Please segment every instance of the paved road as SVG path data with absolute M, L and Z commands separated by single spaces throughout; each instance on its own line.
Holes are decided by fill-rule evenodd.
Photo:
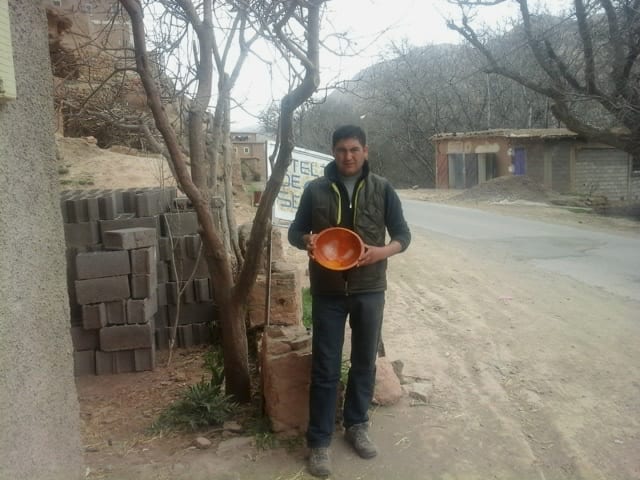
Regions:
M 403 206 L 407 220 L 413 226 L 468 241 L 470 248 L 478 248 L 490 255 L 510 256 L 519 260 L 528 262 L 536 267 L 567 275 L 587 284 L 600 287 L 612 293 L 640 300 L 640 239 L 507 216 L 467 208 L 403 199 Z

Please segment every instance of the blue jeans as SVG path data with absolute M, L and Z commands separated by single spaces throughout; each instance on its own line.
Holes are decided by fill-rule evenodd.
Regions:
M 382 324 L 385 299 L 384 292 L 348 295 L 314 295 L 312 301 L 312 365 L 309 408 L 309 423 L 306 435 L 308 447 L 312 448 L 329 446 L 335 427 L 337 391 L 340 379 L 346 319 L 348 315 L 351 331 L 351 365 L 349 371 L 343 413 L 344 427 L 369 422 L 368 411 L 374 391 L 376 369 L 375 365 Z

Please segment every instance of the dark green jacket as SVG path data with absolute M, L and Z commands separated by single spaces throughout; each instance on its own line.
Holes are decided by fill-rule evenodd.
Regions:
M 404 217 L 400 200 L 395 191 L 386 179 L 369 172 L 368 162 L 365 162 L 362 175 L 356 184 L 353 195 L 353 204 L 349 203 L 348 191 L 339 179 L 335 162 L 331 162 L 325 169 L 324 176 L 313 180 L 305 187 L 295 218 L 288 231 L 289 243 L 301 249 L 306 249 L 302 236 L 309 233 L 317 233 L 329 227 L 339 226 L 355 230 L 367 245 L 384 246 L 387 231 L 392 240 L 397 240 L 402 246 L 403 252 L 408 246 L 412 237 Z M 387 260 L 374 264 L 338 272 L 326 269 L 314 261 L 309 261 L 309 271 L 312 294 L 341 294 L 379 292 L 386 289 L 386 278 Z

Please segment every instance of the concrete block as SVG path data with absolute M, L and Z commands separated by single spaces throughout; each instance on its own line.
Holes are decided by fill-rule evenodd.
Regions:
M 70 329 L 73 347 L 75 351 L 93 350 L 99 348 L 99 339 L 98 330 L 86 330 L 80 326 L 72 326 Z
M 194 285 L 193 281 L 189 282 L 180 282 L 180 288 L 182 292 L 182 296 L 181 298 L 183 303 L 195 303 L 196 301 L 195 294 Z
M 88 245 L 94 245 L 100 243 L 100 234 L 97 222 L 84 222 L 82 223 L 70 223 L 64 224 L 64 234 L 67 247 L 84 247 Z
M 107 277 L 112 276 L 127 275 L 131 272 L 129 260 L 129 255 L 127 251 L 103 251 L 99 252 L 80 253 L 75 256 L 76 279 L 87 279 Z
M 106 302 L 123 299 L 130 297 L 129 280 L 127 275 L 118 276 L 81 280 L 75 280 L 75 286 L 77 302 L 81 305 L 96 303 Z
M 86 198 L 71 198 L 64 202 L 67 213 L 67 216 L 69 223 L 81 223 L 88 222 L 89 218 Z
M 94 197 L 90 197 L 86 199 L 87 205 L 87 213 L 89 221 L 96 221 L 100 219 L 98 198 Z
M 129 251 L 131 268 L 131 273 L 136 274 L 150 274 L 157 275 L 157 263 L 156 246 L 152 246 L 150 247 L 140 248 L 134 249 Z
M 193 303 L 191 304 L 184 304 L 180 305 L 180 316 L 178 320 L 179 324 L 182 325 L 196 323 L 206 323 L 215 322 L 218 317 L 218 311 L 213 303 Z M 172 323 L 176 317 L 177 305 L 168 305 L 169 318 Z
M 172 328 L 168 327 L 164 327 L 162 328 L 158 328 L 155 333 L 156 335 L 156 343 L 157 349 L 161 350 L 165 350 L 169 348 L 170 343 L 173 333 Z
M 142 348 L 150 348 L 153 340 L 153 335 L 154 329 L 153 322 L 145 324 L 135 325 L 111 326 L 100 329 L 100 347 L 102 351 L 109 352 L 124 350 L 130 350 Z
M 135 366 L 135 350 L 125 350 L 113 352 L 114 359 L 115 363 L 115 373 L 130 373 L 136 371 Z
M 107 320 L 106 309 L 104 303 L 97 303 L 99 304 L 82 305 L 82 312 L 83 328 L 88 330 L 93 329 L 99 329 L 107 325 Z
M 207 345 L 212 344 L 213 340 L 212 328 L 209 323 L 197 323 L 192 325 L 194 337 L 196 344 L 201 345 Z
M 157 291 L 158 305 L 159 307 L 168 305 L 167 300 L 167 284 L 165 283 L 159 283 L 157 286 Z
M 171 242 L 171 238 L 162 236 L 158 238 L 158 255 L 159 259 L 163 261 L 167 261 L 171 259 L 172 255 Z
M 116 218 L 117 212 L 116 194 L 113 192 L 109 193 L 105 193 L 98 198 L 99 215 L 101 220 L 112 220 Z
M 148 217 L 136 218 L 129 215 L 129 218 L 121 217 L 111 220 L 100 220 L 98 223 L 101 238 L 107 230 L 108 231 L 132 228 L 152 228 L 159 232 L 159 216 L 153 217 Z
M 149 191 L 137 193 L 135 196 L 135 212 L 138 217 L 143 217 L 154 216 L 163 213 L 167 210 L 167 206 L 165 196 L 162 190 L 155 190 L 153 191 Z
M 94 350 L 86 350 L 84 351 L 76 351 L 73 353 L 74 369 L 74 374 L 76 377 L 90 375 L 95 375 L 96 371 L 95 352 Z
M 126 310 L 127 300 L 117 300 L 112 302 L 106 302 L 105 305 L 107 317 L 107 325 L 123 325 L 127 323 L 127 308 Z
M 170 305 L 175 305 L 179 302 L 177 300 L 178 298 L 178 294 L 176 288 L 178 283 L 174 282 L 168 282 L 165 284 L 166 286 L 167 304 Z
M 134 361 L 135 371 L 146 371 L 155 369 L 155 343 L 153 343 L 152 347 L 147 349 L 138 349 L 134 350 Z
M 202 279 L 195 279 L 194 282 L 195 293 L 196 301 L 201 303 L 206 302 L 211 302 L 213 299 L 211 293 L 211 289 L 209 283 L 210 281 L 207 277 Z
M 136 197 L 137 193 L 136 189 L 129 189 L 122 192 L 123 203 L 123 207 L 122 211 L 128 213 L 136 213 Z
M 132 298 L 137 299 L 143 299 L 151 296 L 157 289 L 157 280 L 156 275 L 140 275 L 134 274 L 130 276 L 131 286 L 131 294 Z
M 148 322 L 154 316 L 157 311 L 157 298 L 155 294 L 151 296 L 143 299 L 131 299 L 127 300 L 127 324 L 143 324 Z
M 157 328 L 161 328 L 170 326 L 170 321 L 168 309 L 166 306 L 159 306 L 156 315 L 155 320 Z
M 175 272 L 170 267 L 169 272 L 170 281 L 176 281 L 176 273 L 178 279 L 182 281 L 188 280 L 193 273 L 195 278 L 209 278 L 209 273 L 206 261 L 202 258 L 197 262 L 193 259 L 186 257 L 176 258 L 175 267 Z
M 165 283 L 170 280 L 169 279 L 169 265 L 167 262 L 161 261 L 157 263 L 157 279 L 159 284 L 161 283 Z
M 161 222 L 162 232 L 164 236 L 169 236 L 169 231 L 173 237 L 195 234 L 198 233 L 198 224 L 196 212 L 181 212 L 179 213 L 166 213 L 162 215 L 163 221 Z
M 96 350 L 95 355 L 95 359 L 96 375 L 107 375 L 116 373 L 115 362 L 115 357 L 113 352 L 105 352 L 100 350 Z
M 194 341 L 192 325 L 188 324 L 189 325 L 182 325 L 178 326 L 177 332 L 178 338 L 178 345 L 182 348 L 189 348 L 194 346 Z
M 199 253 L 201 245 L 201 239 L 199 235 L 187 235 L 184 237 L 185 247 L 186 253 L 189 258 L 196 259 Z
M 153 246 L 157 243 L 156 230 L 151 228 L 134 227 L 136 228 L 126 228 L 117 230 L 105 231 L 103 234 L 103 243 L 106 249 L 128 250 L 146 247 Z

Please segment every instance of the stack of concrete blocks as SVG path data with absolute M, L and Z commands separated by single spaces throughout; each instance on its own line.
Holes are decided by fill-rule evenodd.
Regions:
M 261 342 L 259 346 L 261 377 L 265 409 L 271 423 L 272 430 L 277 433 L 297 435 L 305 431 L 308 420 L 308 402 L 311 361 L 311 335 L 302 324 L 302 284 L 299 270 L 283 262 L 283 253 L 280 230 L 274 229 L 272 236 L 272 257 L 269 296 L 269 315 L 266 319 L 267 275 L 264 269 L 258 274 L 256 282 L 250 293 L 248 304 L 248 328 L 262 330 Z M 248 232 L 244 231 L 243 238 L 248 238 Z
M 156 347 L 165 348 L 168 343 L 169 311 L 176 306 L 171 302 L 172 285 L 176 282 L 175 270 L 182 279 L 187 269 L 196 263 L 185 253 L 193 254 L 194 246 L 199 240 L 183 237 L 197 237 L 197 224 L 195 212 L 183 210 L 187 202 L 176 196 L 176 188 L 158 189 L 89 190 L 64 191 L 61 195 L 61 204 L 67 249 L 67 274 L 76 375 L 115 373 L 153 368 Z M 203 313 L 193 315 L 189 308 L 182 309 L 180 320 L 186 327 L 178 330 L 178 345 L 188 346 L 211 341 L 209 326 L 213 320 L 214 309 L 209 279 L 202 261 L 197 270 L 198 297 L 211 314 L 205 320 Z M 123 235 L 130 229 L 147 229 L 147 235 L 153 234 L 153 245 L 114 249 L 108 242 L 110 235 Z M 170 227 L 177 253 L 176 269 L 170 268 L 172 257 L 166 249 Z M 194 285 L 192 296 L 187 292 L 183 298 L 192 300 L 197 293 Z M 149 345 L 146 334 L 150 329 L 154 341 Z M 199 327 L 206 322 L 207 328 Z
M 103 237 L 104 251 L 80 253 L 75 258 L 76 271 L 75 290 L 76 301 L 81 306 L 82 330 L 97 332 L 99 349 L 73 352 L 77 372 L 84 373 L 108 374 L 152 370 L 155 366 L 154 316 L 157 310 L 157 263 L 156 256 L 157 234 L 155 229 L 135 227 L 123 229 L 105 231 Z
M 213 289 L 204 255 L 201 239 L 198 233 L 198 224 L 195 212 L 187 211 L 164 214 L 161 228 L 162 235 L 159 239 L 159 267 L 163 272 L 158 276 L 163 278 L 158 290 L 159 305 L 156 335 L 158 348 L 167 349 L 175 331 L 175 345 L 184 349 L 199 344 L 210 344 L 214 338 L 213 322 L 217 317 L 217 309 L 213 302 Z

